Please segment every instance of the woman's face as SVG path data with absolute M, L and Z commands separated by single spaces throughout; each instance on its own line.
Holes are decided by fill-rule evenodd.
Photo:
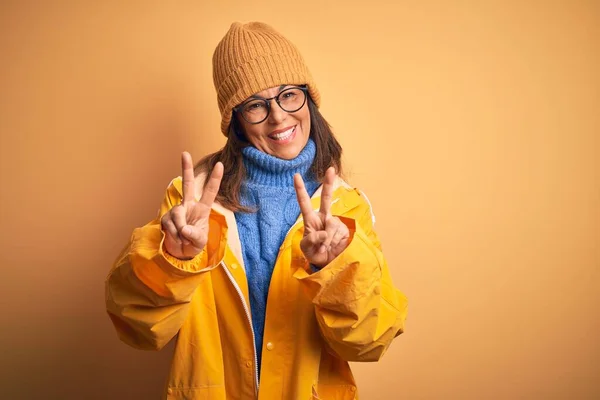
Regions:
M 307 99 L 304 105 L 297 111 L 290 113 L 283 110 L 274 99 L 270 101 L 270 112 L 267 118 L 263 122 L 256 124 L 250 124 L 237 112 L 237 117 L 247 139 L 253 146 L 263 152 L 282 159 L 293 159 L 301 152 L 306 145 L 308 141 L 310 133 L 310 116 Z M 270 88 L 257 93 L 252 98 L 262 98 L 264 99 L 274 97 L 284 90 L 293 86 L 284 86 Z

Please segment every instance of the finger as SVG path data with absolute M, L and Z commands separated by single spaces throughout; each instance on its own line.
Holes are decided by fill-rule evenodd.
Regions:
M 183 152 L 181 160 L 182 166 L 182 182 L 183 198 L 182 203 L 189 201 L 193 201 L 195 198 L 195 181 L 193 165 L 192 159 L 191 155 L 187 152 Z
M 303 180 L 300 174 L 294 174 L 294 185 L 296 193 L 298 203 L 300 207 L 301 212 L 305 222 L 310 219 L 310 217 L 314 211 L 313 210 L 309 194 L 306 190 Z
M 326 236 L 326 231 L 316 231 L 309 234 L 302 239 L 301 246 L 304 252 L 309 251 L 311 253 L 315 253 L 322 252 L 321 249 L 323 247 L 322 243 Z
M 325 227 L 325 231 L 327 235 L 327 236 L 323 242 L 323 246 L 324 245 L 326 249 L 329 249 L 334 236 L 339 229 L 341 223 L 338 218 L 332 217 L 331 217 L 326 220 Z
M 312 232 L 302 239 L 306 241 L 307 245 L 308 243 L 310 246 L 314 246 L 321 245 L 326 238 L 328 234 L 324 231 L 314 231 L 316 232 Z
M 173 237 L 169 234 L 165 235 L 165 236 L 163 244 L 166 251 L 170 254 L 177 257 L 181 252 L 182 244 L 178 237 Z
M 333 190 L 333 186 L 335 179 L 335 167 L 329 167 L 326 172 L 322 190 L 321 195 L 321 199 L 320 212 L 325 215 L 329 215 L 332 201 Z
M 191 225 L 186 225 L 181 231 L 182 236 L 187 240 L 194 246 L 201 249 L 203 248 L 206 242 L 205 238 L 205 234 L 203 230 Z
M 170 214 L 166 213 L 161 220 L 161 224 L 162 230 L 176 242 L 181 245 L 178 235 L 177 229 L 175 225 L 171 219 L 169 218 Z
M 336 258 L 339 254 L 340 254 L 348 247 L 349 239 L 348 237 L 344 237 L 337 243 L 338 244 L 332 245 L 331 251 Z
M 329 248 L 332 249 L 337 248 L 343 240 L 344 241 L 348 236 L 348 230 L 341 227 L 334 233 L 334 234 L 331 240 Z
M 213 168 L 212 172 L 207 183 L 204 188 L 200 202 L 207 206 L 208 208 L 212 207 L 215 200 L 219 191 L 220 186 L 223 175 L 224 167 L 221 162 L 217 162 Z
M 171 218 L 176 228 L 178 236 L 181 240 L 183 244 L 189 244 L 189 241 L 180 233 L 187 224 L 186 215 L 186 210 L 184 206 L 180 205 L 171 209 Z

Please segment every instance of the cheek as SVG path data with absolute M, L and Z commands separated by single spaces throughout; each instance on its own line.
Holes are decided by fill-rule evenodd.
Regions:
M 241 125 L 241 126 L 243 130 L 243 133 L 245 137 L 250 143 L 254 145 L 259 142 L 263 135 L 258 126 L 252 125 L 245 123 Z
M 311 123 L 310 119 L 310 115 L 308 111 L 308 110 L 302 115 L 301 119 L 301 123 L 303 127 L 303 131 L 304 129 L 306 132 L 306 134 L 310 134 Z
M 255 142 L 260 138 L 260 136 L 256 134 L 257 133 L 251 130 L 248 130 L 246 134 L 246 137 L 249 141 L 254 143 Z

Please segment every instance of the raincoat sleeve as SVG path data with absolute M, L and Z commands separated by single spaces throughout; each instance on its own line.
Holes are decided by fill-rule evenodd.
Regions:
M 193 294 L 208 272 L 218 266 L 225 252 L 227 226 L 223 216 L 212 209 L 209 221 L 209 240 L 203 251 L 191 260 L 180 260 L 170 255 L 163 248 L 164 235 L 160 222 L 162 216 L 181 200 L 181 178 L 176 178 L 168 187 L 157 217 L 146 225 L 134 230 L 129 242 L 117 259 L 106 280 L 105 293 L 107 311 L 121 340 L 136 348 L 147 350 L 157 350 L 162 348 L 179 330 L 187 315 Z
M 352 213 L 356 218 L 337 216 L 349 227 L 351 238 L 348 247 L 329 264 L 317 272 L 304 274 L 300 279 L 312 300 L 321 334 L 330 350 L 341 359 L 348 361 L 376 361 L 380 359 L 395 337 L 402 333 L 407 312 L 407 299 L 393 284 L 385 257 L 382 252 L 379 239 L 373 228 L 373 221 L 370 205 L 362 199 L 359 208 Z

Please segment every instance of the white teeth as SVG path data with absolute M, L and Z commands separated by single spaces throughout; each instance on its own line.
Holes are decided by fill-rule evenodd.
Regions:
M 296 127 L 293 127 L 281 133 L 270 135 L 271 138 L 275 140 L 284 140 L 289 138 L 293 132 L 295 128 Z

